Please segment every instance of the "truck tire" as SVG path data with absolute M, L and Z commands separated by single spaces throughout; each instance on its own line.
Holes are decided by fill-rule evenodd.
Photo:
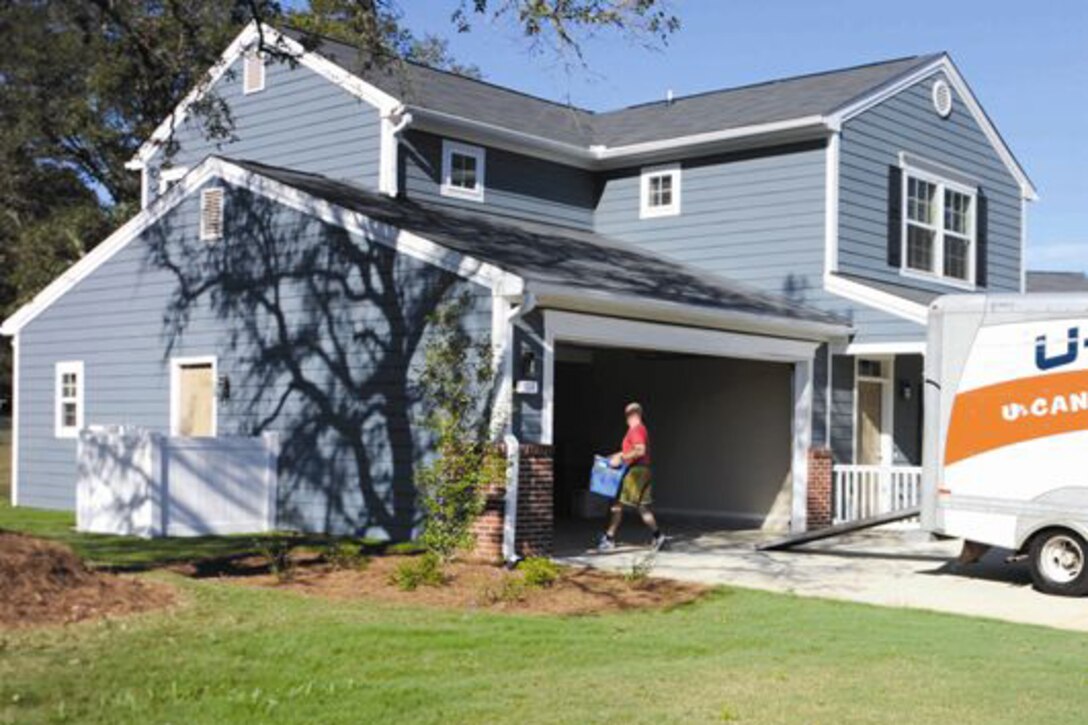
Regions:
M 1073 531 L 1065 529 L 1048 529 L 1037 534 L 1032 540 L 1029 551 L 1030 570 L 1034 586 L 1038 591 L 1048 594 L 1064 596 L 1088 596 L 1088 544 L 1082 536 Z

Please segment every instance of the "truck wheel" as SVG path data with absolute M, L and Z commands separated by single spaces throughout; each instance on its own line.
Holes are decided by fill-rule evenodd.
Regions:
M 1032 580 L 1036 589 L 1044 593 L 1065 596 L 1083 596 L 1088 594 L 1088 545 L 1083 537 L 1072 531 L 1061 529 L 1052 529 L 1040 533 L 1034 537 L 1031 544 L 1029 557 Z

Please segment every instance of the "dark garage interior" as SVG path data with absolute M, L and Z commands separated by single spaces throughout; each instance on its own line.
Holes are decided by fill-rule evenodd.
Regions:
M 663 520 L 726 528 L 784 529 L 788 524 L 790 501 L 792 365 L 782 363 L 612 348 L 594 348 L 560 344 L 556 346 L 554 387 L 555 499 L 557 519 L 574 519 L 603 514 L 603 500 L 587 492 L 592 455 L 616 452 L 625 432 L 624 405 L 635 399 L 643 405 L 650 434 L 654 474 L 655 506 Z

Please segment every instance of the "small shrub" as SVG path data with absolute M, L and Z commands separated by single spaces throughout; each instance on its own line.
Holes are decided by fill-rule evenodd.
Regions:
M 520 602 L 525 599 L 529 588 L 524 578 L 512 575 L 503 576 L 501 583 L 496 587 L 488 587 L 484 589 L 483 597 L 485 604 L 508 603 Z
M 357 542 L 352 540 L 337 540 L 327 545 L 323 552 L 323 559 L 335 570 L 355 570 L 363 568 L 369 563 L 369 559 L 363 553 L 361 545 Z
M 398 565 L 390 577 L 390 582 L 404 591 L 415 591 L 420 585 L 431 586 L 443 586 L 447 580 L 440 557 L 429 552 L 418 557 L 407 560 Z
M 633 561 L 629 570 L 623 574 L 625 581 L 634 586 L 641 586 L 646 583 L 656 564 L 656 554 L 652 552 L 642 557 L 637 558 Z
M 528 587 L 534 589 L 549 588 L 560 578 L 561 571 L 558 565 L 546 557 L 529 557 L 518 564 L 518 569 L 522 571 L 524 584 Z
M 281 583 L 291 581 L 295 574 L 295 563 L 291 556 L 295 544 L 290 539 L 279 536 L 255 540 L 255 544 L 261 555 L 268 560 L 270 570 Z

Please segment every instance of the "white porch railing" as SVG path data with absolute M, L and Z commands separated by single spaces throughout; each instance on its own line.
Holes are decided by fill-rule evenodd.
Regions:
M 918 506 L 921 500 L 922 467 L 903 466 L 834 465 L 833 470 L 833 507 L 835 524 L 853 521 Z

